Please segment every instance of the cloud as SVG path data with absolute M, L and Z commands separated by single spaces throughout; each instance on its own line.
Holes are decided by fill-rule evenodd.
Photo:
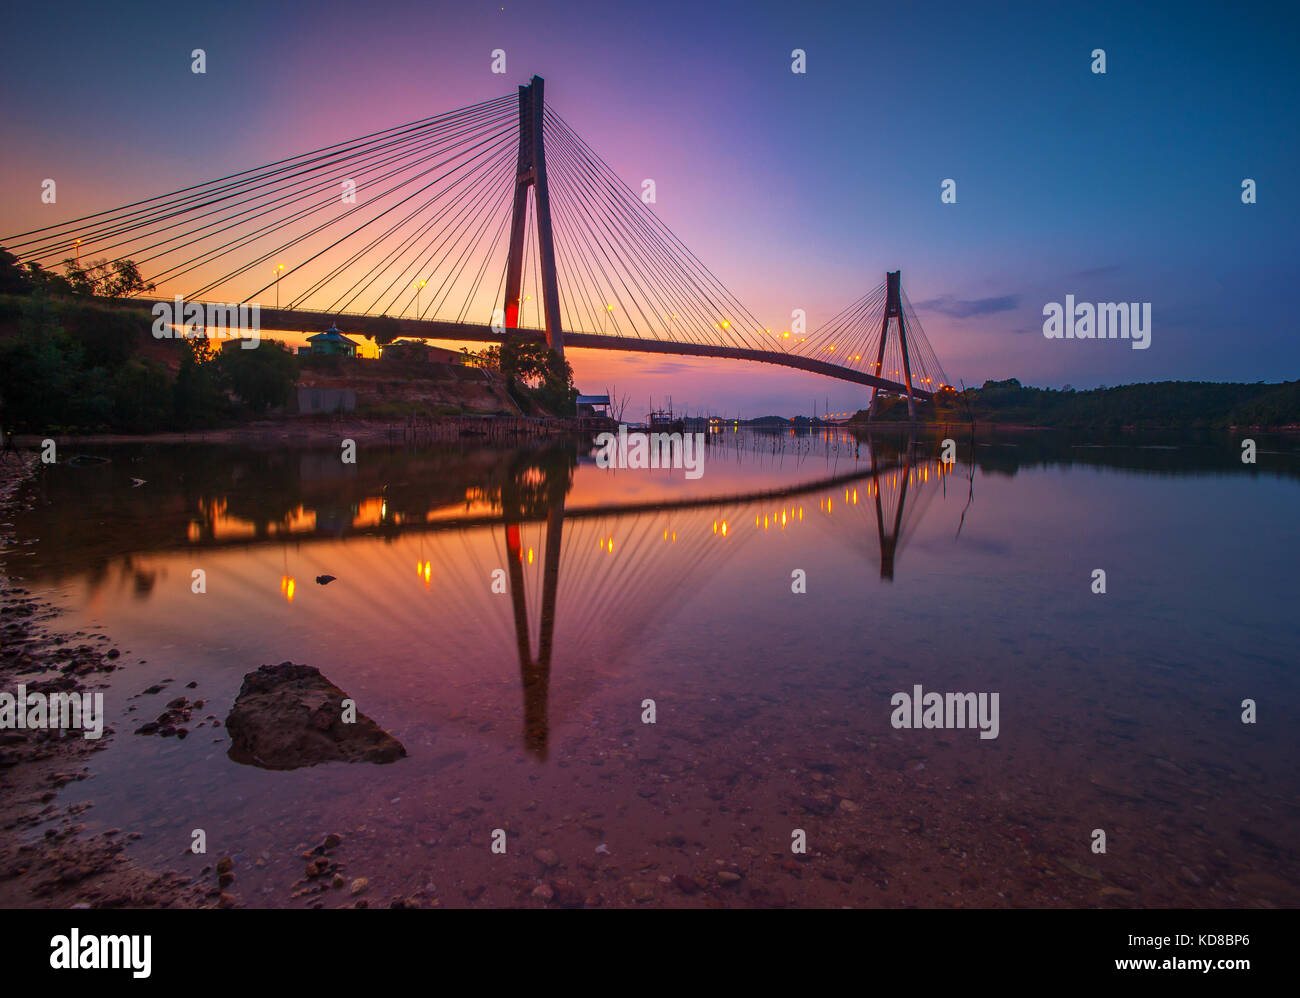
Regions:
M 992 314 L 1014 310 L 1019 307 L 1020 295 L 1008 295 L 969 300 L 961 300 L 947 295 L 917 303 L 916 308 L 934 311 L 960 318 Z

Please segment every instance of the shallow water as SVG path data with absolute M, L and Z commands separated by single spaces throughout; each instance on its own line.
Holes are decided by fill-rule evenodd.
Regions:
M 724 433 L 712 438 L 700 480 L 676 471 L 599 470 L 574 444 L 516 452 L 363 447 L 354 467 L 333 452 L 209 447 L 125 447 L 100 451 L 111 463 L 45 468 L 4 561 L 10 575 L 61 608 L 60 630 L 103 630 L 124 653 L 104 698 L 115 736 L 64 798 L 93 800 L 87 825 L 143 832 L 129 854 L 144 864 L 196 874 L 223 854 L 236 859 L 235 896 L 247 905 L 345 904 L 346 890 L 291 899 L 304 848 L 337 831 L 347 877 L 368 877 L 372 904 L 422 891 L 426 904 L 535 905 L 538 884 L 555 884 L 561 902 L 618 905 L 1294 906 L 1300 902 L 1297 637 L 1295 566 L 1300 558 L 1300 447 L 1261 441 L 1260 464 L 1245 467 L 1232 440 L 1095 441 L 1039 434 L 960 442 L 955 466 L 938 463 L 939 441 Z M 224 728 L 203 723 L 182 740 L 132 734 L 177 695 L 206 699 L 192 721 L 228 713 L 247 671 L 287 660 L 315 665 L 408 750 L 392 765 L 337 763 L 277 772 L 230 761 Z M 919 685 L 926 691 L 999 693 L 999 733 L 892 728 L 891 696 Z M 209 856 L 184 855 L 194 828 L 206 830 Z M 1258 724 L 1241 723 L 1244 698 L 1257 701 Z M 506 854 L 491 852 L 493 829 L 506 830 Z M 794 831 L 806 833 L 807 854 L 791 853 Z M 1106 571 L 1105 595 L 1090 591 L 1097 568 Z M 656 723 L 642 724 L 644 700 L 655 701 Z M 196 569 L 206 573 L 206 593 L 190 591 Z M 791 592 L 794 571 L 806 573 L 806 593 Z M 1091 849 L 1096 828 L 1106 831 L 1106 853 Z M 509 592 L 491 590 L 497 568 Z

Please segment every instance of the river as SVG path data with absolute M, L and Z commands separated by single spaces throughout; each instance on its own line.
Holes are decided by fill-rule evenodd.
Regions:
M 348 879 L 367 878 L 369 898 L 414 897 L 439 905 L 1292 907 L 1300 903 L 1296 567 L 1300 560 L 1300 449 L 1294 440 L 1260 440 L 1256 465 L 1228 438 L 1095 439 L 1044 432 L 956 440 L 956 462 L 943 464 L 939 439 L 743 432 L 729 428 L 710 436 L 699 478 L 674 470 L 603 469 L 575 442 L 523 449 L 361 447 L 350 465 L 333 449 L 133 445 L 84 451 L 107 462 L 62 461 L 41 471 L 3 563 L 11 577 L 60 609 L 59 630 L 106 634 L 122 654 L 104 695 L 114 737 L 64 798 L 93 802 L 87 826 L 138 831 L 128 853 L 140 863 L 196 876 L 219 855 L 234 858 L 239 902 L 252 905 L 350 904 L 347 889 L 300 895 L 304 850 L 335 832 Z M 248 671 L 286 660 L 315 666 L 406 748 L 406 757 L 388 765 L 333 763 L 277 771 L 233 761 L 222 725 Z M 997 707 L 997 726 L 926 727 L 898 726 L 897 696 L 973 692 Z M 179 694 L 205 700 L 184 739 L 132 734 Z M 194 829 L 205 831 L 208 855 L 186 854 Z

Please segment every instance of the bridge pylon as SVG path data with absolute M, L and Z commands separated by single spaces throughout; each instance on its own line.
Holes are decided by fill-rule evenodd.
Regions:
M 528 207 L 528 188 L 533 188 L 546 338 L 549 347 L 563 356 L 563 338 L 543 134 L 544 112 L 544 79 L 535 75 L 529 84 L 518 87 L 519 142 L 504 303 L 506 329 L 515 329 L 518 325 L 522 280 L 524 269 L 524 246 Z
M 887 272 L 887 290 L 876 364 L 873 373 L 880 377 L 888 336 L 890 319 L 895 318 L 899 337 L 908 401 L 909 421 L 915 422 L 916 416 L 905 313 L 901 303 L 901 271 Z M 873 389 L 869 412 L 869 419 L 875 419 L 878 410 L 877 397 L 881 389 L 877 386 Z

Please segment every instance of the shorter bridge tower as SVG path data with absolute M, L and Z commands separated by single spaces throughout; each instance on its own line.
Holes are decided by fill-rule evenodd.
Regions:
M 873 373 L 880 377 L 888 337 L 891 318 L 895 320 L 900 345 L 907 396 L 909 421 L 916 422 L 915 402 L 911 372 L 911 361 L 908 346 L 906 317 L 901 303 L 901 271 L 887 272 L 887 290 L 877 359 Z M 874 420 L 878 411 L 877 398 L 881 389 L 874 387 L 868 417 Z

